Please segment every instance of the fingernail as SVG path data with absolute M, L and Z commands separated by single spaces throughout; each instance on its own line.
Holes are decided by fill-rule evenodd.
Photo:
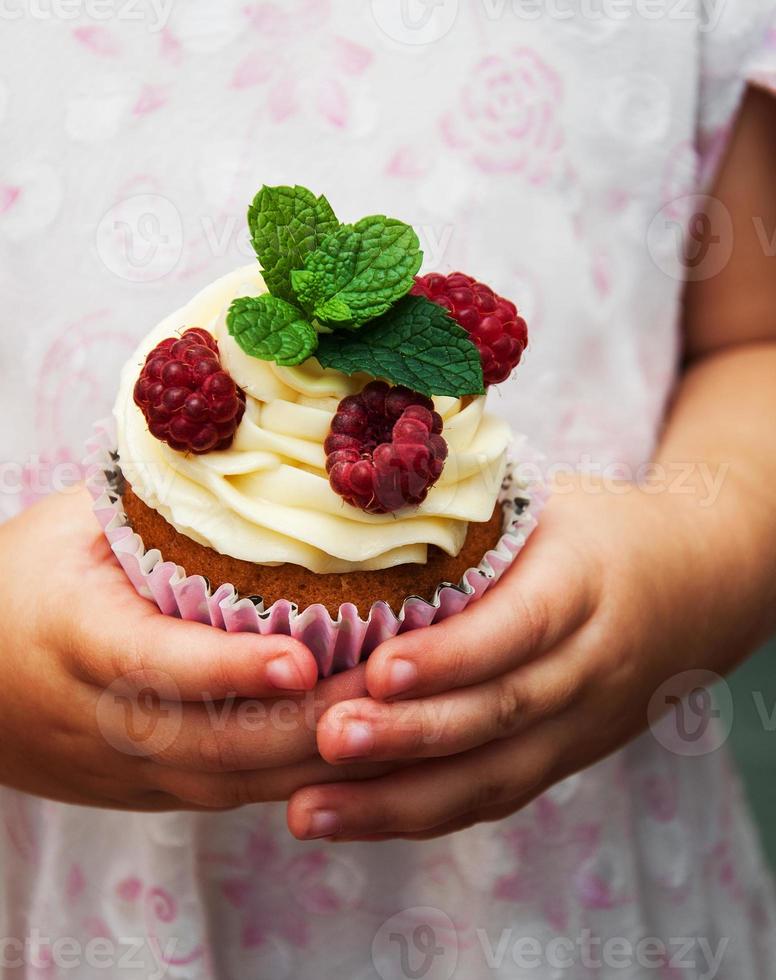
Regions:
M 335 811 L 327 810 L 316 810 L 311 813 L 309 819 L 307 828 L 304 835 L 307 839 L 314 839 L 332 836 L 338 833 L 341 828 L 339 816 Z
M 369 725 L 363 722 L 353 722 L 345 725 L 342 734 L 337 757 L 344 760 L 358 758 L 368 755 L 374 746 L 374 738 L 372 730 Z
M 300 691 L 305 689 L 302 673 L 293 659 L 288 657 L 280 657 L 271 661 L 266 665 L 265 674 L 267 680 L 275 687 L 282 690 Z
M 391 661 L 388 672 L 387 685 L 387 689 L 388 697 L 402 693 L 411 688 L 416 684 L 418 675 L 417 667 L 414 663 L 400 659 L 395 659 Z

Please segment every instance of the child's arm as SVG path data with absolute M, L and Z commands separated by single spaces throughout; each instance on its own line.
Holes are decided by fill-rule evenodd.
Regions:
M 723 272 L 688 288 L 686 334 L 689 365 L 679 386 L 655 461 L 667 469 L 662 493 L 621 485 L 618 492 L 594 492 L 580 480 L 572 491 L 555 495 L 527 549 L 497 587 L 457 618 L 389 641 L 367 661 L 367 684 L 371 697 L 332 706 L 322 719 L 317 743 L 328 761 L 429 758 L 407 769 L 366 783 L 344 783 L 300 789 L 289 803 L 289 827 L 299 837 L 433 836 L 515 811 L 557 780 L 602 758 L 645 728 L 652 694 L 671 677 L 671 696 L 698 682 L 675 676 L 699 668 L 726 673 L 776 626 L 776 259 L 768 243 L 776 228 L 776 101 L 752 92 L 748 97 L 715 193 L 731 213 L 734 228 L 733 257 Z M 683 489 L 671 480 L 692 463 Z
M 137 810 L 227 808 L 250 802 L 285 799 L 298 787 L 341 774 L 315 756 L 315 716 L 336 700 L 363 694 L 363 668 L 319 684 L 314 695 L 284 691 L 310 692 L 318 679 L 311 652 L 290 638 L 234 634 L 166 617 L 134 591 L 112 555 L 94 517 L 86 491 L 53 496 L 0 528 L 0 784 L 67 802 Z M 353 778 L 373 773 L 373 766 L 352 768 Z

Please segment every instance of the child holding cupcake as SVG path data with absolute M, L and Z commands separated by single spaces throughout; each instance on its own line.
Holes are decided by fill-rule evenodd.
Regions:
M 672 17 L 492 17 L 478 5 L 439 4 L 422 23 L 372 9 L 304 3 L 176 10 L 151 49 L 141 25 L 56 22 L 49 36 L 26 15 L 5 28 L 30 49 L 38 85 L 27 89 L 9 57 L 0 108 L 12 151 L 0 176 L 0 221 L 13 314 L 1 332 L 4 454 L 0 797 L 0 957 L 8 976 L 337 977 L 619 976 L 768 978 L 775 953 L 776 900 L 706 691 L 774 629 L 776 294 L 771 237 L 776 226 L 774 52 L 771 11 L 753 2 L 734 24 L 723 10 L 709 23 Z M 240 596 L 272 587 L 282 563 L 302 568 L 273 598 L 341 605 L 316 576 L 334 575 L 359 614 L 398 579 L 395 603 L 418 592 L 413 628 L 358 635 L 365 662 L 339 660 L 347 641 L 260 618 L 215 630 L 207 592 L 195 594 L 181 619 L 179 583 L 125 535 L 107 541 L 75 472 L 89 424 L 112 407 L 120 389 L 118 457 L 123 483 L 109 488 L 144 544 L 208 577 L 213 587 L 264 562 L 260 587 L 247 578 Z M 554 489 L 537 523 L 477 600 L 437 620 L 438 581 L 401 579 L 412 563 L 457 581 L 449 566 L 476 528 L 476 565 L 506 534 L 498 509 L 509 428 L 526 433 L 547 458 Z M 243 244 L 215 246 L 255 189 L 257 174 L 272 187 L 322 188 L 350 220 L 330 225 L 319 199 L 260 207 L 250 227 L 268 291 L 246 271 Z M 460 342 L 445 379 L 423 367 L 419 318 L 442 316 Z M 379 209 L 417 228 L 426 265 L 402 223 L 349 221 Z M 271 219 L 291 236 L 273 258 L 262 237 Z M 194 321 L 150 326 L 182 303 Z M 115 557 L 137 559 L 133 584 Z M 220 615 L 244 615 L 239 596 Z

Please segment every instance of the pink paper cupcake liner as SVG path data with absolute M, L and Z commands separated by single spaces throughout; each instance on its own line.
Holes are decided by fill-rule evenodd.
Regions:
M 135 589 L 142 596 L 155 602 L 162 613 L 234 632 L 289 635 L 303 643 L 315 654 L 321 677 L 352 667 L 392 636 L 441 621 L 462 610 L 496 583 L 523 547 L 534 528 L 548 492 L 539 472 L 538 456 L 522 447 L 519 460 L 510 462 L 499 497 L 505 512 L 505 530 L 494 548 L 488 551 L 476 567 L 469 568 L 458 583 L 440 583 L 431 602 L 417 596 L 407 596 L 397 616 L 386 601 L 375 602 L 364 620 L 353 603 L 343 603 L 335 620 L 321 603 L 302 608 L 287 600 L 278 600 L 266 608 L 260 597 L 240 596 L 232 584 L 224 583 L 213 589 L 202 575 L 188 575 L 182 567 L 165 560 L 158 549 L 146 550 L 141 538 L 129 527 L 121 496 L 122 478 L 112 421 L 95 424 L 94 434 L 87 444 L 87 483 L 93 499 L 93 509 L 113 551 Z

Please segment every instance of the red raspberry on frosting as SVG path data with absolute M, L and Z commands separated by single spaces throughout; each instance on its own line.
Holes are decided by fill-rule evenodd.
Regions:
M 370 513 L 385 513 L 420 504 L 441 474 L 448 450 L 442 435 L 443 420 L 434 409 L 432 399 L 402 386 L 391 387 L 383 381 L 372 381 L 359 394 L 344 398 L 339 405 L 324 445 L 327 456 L 326 467 L 332 489 L 347 502 Z
M 160 342 L 148 355 L 134 389 L 134 401 L 142 411 L 152 435 L 176 450 L 200 454 L 229 448 L 245 411 L 245 395 L 220 365 L 217 341 L 204 329 L 190 327 L 179 337 L 170 337 Z
M 527 343 L 527 325 L 512 302 L 498 295 L 488 286 L 463 273 L 456 272 L 446 276 L 436 273 L 417 278 L 411 292 L 415 295 L 421 295 L 446 308 L 454 319 L 467 331 L 480 352 L 485 385 L 490 385 L 505 381 L 519 362 Z

